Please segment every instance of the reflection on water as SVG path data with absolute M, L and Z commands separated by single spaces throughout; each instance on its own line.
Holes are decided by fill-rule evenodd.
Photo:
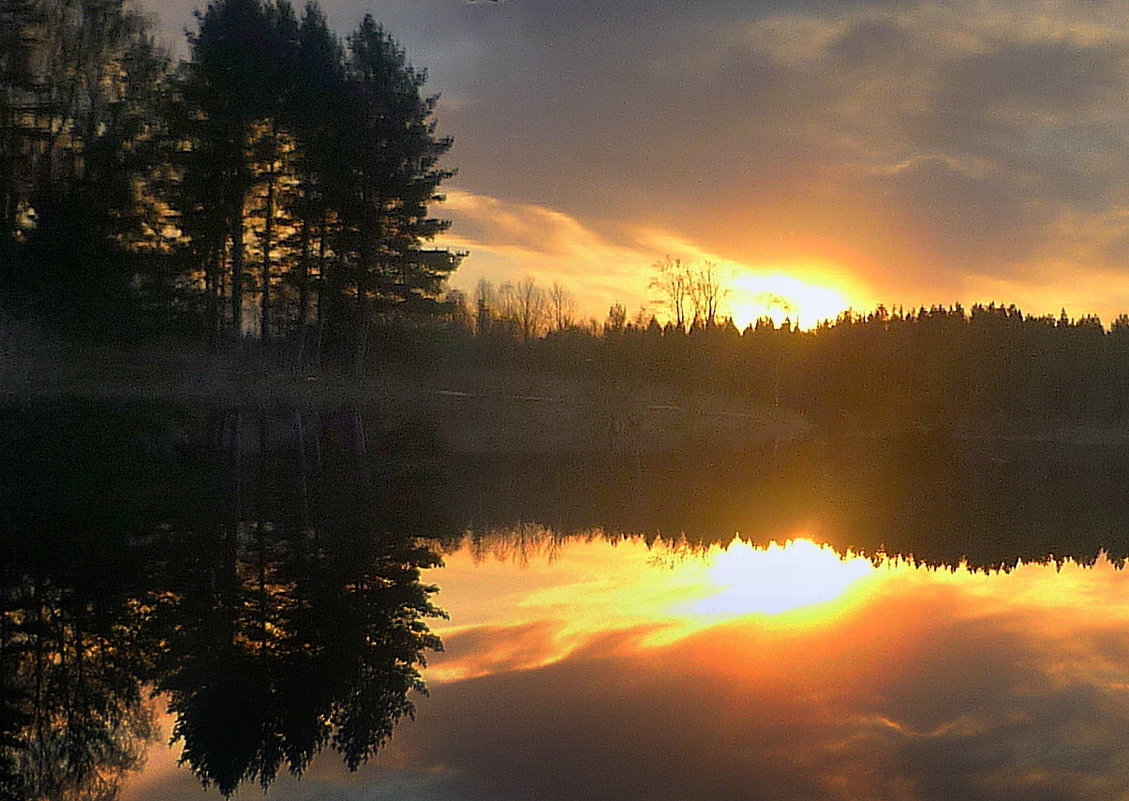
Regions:
M 464 459 L 449 480 L 478 531 L 506 527 L 519 520 L 537 520 L 561 532 L 601 527 L 604 531 L 641 533 L 652 539 L 677 539 L 683 534 L 693 542 L 727 542 L 736 535 L 758 544 L 801 536 L 867 555 L 881 553 L 910 557 L 925 565 L 968 565 L 989 570 L 1062 557 L 1091 563 L 1102 551 L 1119 560 L 1129 555 L 1129 455 L 1120 446 L 1052 447 L 1023 442 L 954 442 L 925 435 L 918 439 L 815 442 L 777 451 L 770 447 L 739 453 L 641 453 L 633 463 L 590 455 Z
M 696 612 L 721 616 L 756 612 L 776 614 L 834 601 L 860 579 L 873 572 L 874 565 L 866 558 L 849 556 L 844 558 L 828 546 L 821 546 L 801 538 L 782 545 L 774 542 L 763 548 L 756 548 L 744 542 L 733 542 L 724 550 L 710 556 L 709 578 L 720 590 L 693 607 Z
M 1129 787 L 1129 751 L 1121 735 L 1129 721 L 1129 604 L 1124 574 L 1098 553 L 1129 554 L 1119 479 L 1126 466 L 1108 453 L 1034 464 L 1032 455 L 904 451 L 911 460 L 800 452 L 738 466 L 641 458 L 619 477 L 611 460 L 518 466 L 448 453 L 421 423 L 386 425 L 351 410 L 147 409 L 72 404 L 4 411 L 0 427 L 15 447 L 0 471 L 0 798 L 207 798 L 258 782 L 276 799 L 730 799 L 1108 799 Z
M 882 564 L 856 579 L 843 595 L 806 615 L 752 613 L 715 620 L 692 619 L 695 601 L 711 591 L 710 559 L 655 563 L 653 550 L 637 541 L 566 543 L 550 561 L 531 559 L 529 568 L 476 559 L 466 550 L 449 556 L 443 596 L 453 618 L 418 725 L 401 730 L 388 753 L 407 798 L 688 799 L 1091 799 L 1120 797 L 1129 779 L 1123 731 L 1129 720 L 1126 674 L 1129 607 L 1124 575 L 1102 560 L 1093 567 L 1026 566 L 1006 574 L 927 570 L 904 563 Z M 483 614 L 474 611 L 480 582 L 490 583 L 512 605 Z M 368 780 L 378 788 L 392 780 L 373 771 Z
M 146 421 L 112 408 L 38 410 L 33 422 L 13 412 L 5 428 L 28 440 L 22 456 L 3 465 L 5 493 L 0 644 L 3 671 L 0 754 L 5 791 L 13 798 L 112 797 L 123 773 L 138 766 L 151 721 L 150 692 L 156 692 L 174 719 L 171 735 L 179 745 L 181 759 L 200 782 L 228 795 L 246 780 L 270 786 L 280 769 L 299 775 L 323 747 L 339 752 L 348 768 L 356 768 L 384 744 L 399 719 L 412 713 L 425 651 L 440 647 L 425 620 L 440 615 L 418 573 L 438 560 L 420 536 L 435 534 L 432 505 L 422 501 L 416 465 L 364 459 L 368 447 L 393 447 L 400 433 L 368 430 L 350 414 L 274 415 L 221 412 L 207 419 L 162 418 Z M 413 437 L 413 453 L 426 455 L 426 441 Z

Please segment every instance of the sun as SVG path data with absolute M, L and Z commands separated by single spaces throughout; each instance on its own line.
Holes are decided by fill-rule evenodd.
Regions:
M 795 539 L 781 545 L 774 542 L 762 549 L 736 540 L 725 550 L 713 555 L 708 577 L 717 591 L 694 604 L 693 611 L 700 614 L 725 617 L 750 613 L 775 614 L 832 601 L 843 595 L 855 582 L 874 573 L 875 567 L 869 560 L 860 557 L 842 558 L 831 547 L 818 545 L 807 539 Z
M 832 320 L 851 306 L 845 291 L 829 283 L 817 283 L 806 281 L 784 271 L 764 272 L 743 272 L 733 277 L 728 302 L 734 323 L 740 330 L 764 317 L 770 318 L 778 327 L 787 319 L 794 326 L 804 329 L 812 328 L 824 320 Z

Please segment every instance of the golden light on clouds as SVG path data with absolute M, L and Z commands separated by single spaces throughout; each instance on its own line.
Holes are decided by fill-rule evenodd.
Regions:
M 726 548 L 650 545 L 642 538 L 560 537 L 515 536 L 500 545 L 469 542 L 444 557 L 448 566 L 426 572 L 451 620 L 434 622 L 447 647 L 426 668 L 430 698 L 419 698 L 416 721 L 399 726 L 390 744 L 359 773 L 341 777 L 336 755 L 324 754 L 298 783 L 287 777 L 272 787 L 272 798 L 477 797 L 476 788 L 488 787 L 494 797 L 572 798 L 570 776 L 596 776 L 612 797 L 657 799 L 724 798 L 770 786 L 773 798 L 913 798 L 922 801 L 983 796 L 1011 798 L 1014 777 L 1038 771 L 1021 789 L 1039 797 L 1070 799 L 1117 798 L 1129 779 L 1122 740 L 1129 716 L 1125 677 L 1126 575 L 1102 558 L 1093 566 L 1024 565 L 1007 573 L 932 570 L 896 560 L 875 566 L 802 539 L 758 549 L 736 539 Z M 122 796 L 126 799 L 209 797 L 162 742 L 153 746 L 149 768 Z M 945 779 L 930 791 L 910 792 L 938 775 Z
M 516 614 L 554 616 L 563 626 L 574 625 L 573 612 L 583 610 L 571 651 L 554 662 L 471 674 L 472 680 L 438 684 L 420 713 L 421 727 L 401 729 L 390 747 L 424 771 L 461 771 L 499 795 L 519 795 L 538 780 L 537 798 L 568 799 L 566 776 L 597 776 L 610 797 L 668 799 L 735 797 L 768 789 L 771 798 L 936 799 L 1013 796 L 1018 776 L 1022 792 L 1052 799 L 1114 798 L 1126 785 L 1123 739 L 1129 708 L 1124 691 L 1125 576 L 1103 560 L 1092 568 L 1033 565 L 1004 574 L 924 569 L 900 561 L 871 568 L 805 541 L 759 550 L 738 542 L 726 549 L 650 550 L 642 540 L 577 542 L 560 541 L 552 563 L 510 568 L 546 580 L 536 602 L 515 604 Z M 800 566 L 824 574 L 837 598 L 807 606 L 844 609 L 809 626 L 782 613 L 739 614 L 656 641 L 639 622 L 641 583 L 654 582 L 688 593 L 739 584 L 803 581 Z M 543 633 L 528 626 L 489 630 L 488 652 L 534 646 Z M 457 659 L 470 664 L 474 642 L 448 638 Z M 656 614 L 663 608 L 655 594 L 641 606 Z M 668 604 L 666 620 L 678 627 L 678 614 Z M 620 583 L 619 595 L 603 590 Z M 546 778 L 546 765 L 561 766 Z M 495 562 L 480 565 L 493 575 Z
M 651 647 L 668 644 L 718 624 L 750 615 L 776 616 L 774 625 L 787 626 L 832 620 L 835 612 L 851 608 L 900 569 L 876 569 L 868 560 L 854 557 L 842 558 L 832 549 L 801 538 L 759 549 L 737 539 L 726 548 L 700 549 L 647 544 L 637 537 L 611 545 L 601 539 L 557 541 L 548 538 L 541 546 L 497 550 L 485 556 L 468 544 L 444 557 L 445 566 L 435 571 L 434 580 L 442 586 L 438 604 L 451 613 L 451 620 L 432 627 L 449 645 L 428 671 L 429 682 L 450 682 L 507 670 L 537 668 L 564 659 L 596 637 L 627 629 L 639 631 L 639 641 Z
M 603 321 L 612 303 L 623 303 L 632 313 L 647 302 L 648 268 L 660 255 L 631 243 L 629 236 L 625 243 L 613 241 L 568 215 L 536 204 L 516 203 L 453 189 L 439 213 L 453 220 L 452 230 L 437 243 L 441 246 L 468 252 L 468 256 L 452 279 L 451 286 L 470 294 L 480 279 L 486 279 L 498 285 L 530 277 L 546 288 L 558 282 L 574 294 L 580 317 Z
M 574 294 L 581 317 L 603 320 L 611 304 L 622 303 L 632 317 L 641 312 L 645 319 L 653 315 L 666 322 L 662 298 L 649 286 L 655 275 L 654 264 L 668 255 L 695 266 L 715 265 L 722 285 L 721 316 L 731 316 L 739 329 L 768 316 L 779 326 L 786 318 L 797 327 L 808 329 L 851 308 L 866 308 L 868 303 L 861 289 L 844 277 L 845 271 L 833 265 L 797 263 L 795 267 L 751 265 L 728 259 L 688 239 L 651 227 L 625 229 L 613 240 L 565 213 L 533 204 L 517 203 L 457 190 L 450 192 L 442 212 L 454 220 L 453 230 L 439 244 L 470 253 L 451 285 L 470 294 L 480 278 L 500 284 L 530 277 L 545 288 L 558 281 Z
M 655 274 L 653 264 L 668 255 L 694 265 L 714 264 L 722 280 L 721 314 L 742 329 L 764 317 L 808 330 L 851 309 L 866 313 L 883 301 L 888 307 L 962 303 L 967 308 L 977 303 L 1013 303 L 1029 314 L 1057 314 L 1062 307 L 1072 316 L 1097 312 L 1107 324 L 1129 304 L 1129 282 L 1110 281 L 1107 273 L 1082 266 L 1093 258 L 1062 259 L 1012 275 L 952 274 L 946 278 L 944 291 L 935 286 L 926 294 L 896 286 L 884 288 L 865 277 L 863 269 L 849 263 L 849 253 L 842 263 L 800 257 L 787 262 L 726 259 L 710 246 L 655 227 L 626 227 L 605 234 L 575 217 L 549 208 L 453 190 L 439 213 L 454 220 L 453 230 L 437 244 L 470 254 L 452 280 L 452 286 L 470 294 L 481 277 L 500 284 L 531 277 L 544 288 L 559 282 L 574 294 L 580 319 L 603 321 L 611 304 L 624 304 L 630 317 L 668 317 L 660 296 L 649 286 Z
M 449 622 L 436 621 L 432 628 L 447 642 L 447 653 L 437 655 L 427 673 L 430 682 L 443 683 L 508 671 L 536 669 L 565 660 L 616 632 L 635 631 L 631 641 L 644 648 L 661 648 L 723 625 L 753 625 L 758 631 L 795 632 L 830 629 L 895 595 L 910 593 L 926 597 L 949 592 L 960 593 L 983 616 L 1030 614 L 1039 609 L 1043 625 L 1072 618 L 1057 613 L 1106 603 L 1121 574 L 1103 560 L 1094 567 L 1025 565 L 1007 574 L 924 569 L 902 559 L 877 564 L 801 537 L 759 548 L 737 539 L 725 547 L 700 548 L 646 543 L 641 537 L 609 542 L 602 539 L 547 539 L 538 544 L 496 549 L 485 555 L 468 543 L 444 557 L 445 566 L 427 577 L 442 586 L 437 603 L 451 614 Z M 1119 604 L 1119 618 L 1129 615 L 1129 607 Z
M 778 273 L 843 295 L 807 300 L 772 286 L 732 289 L 731 312 L 739 326 L 766 314 L 778 322 L 788 315 L 807 328 L 849 306 L 864 313 L 880 302 L 889 307 L 1015 302 L 1027 314 L 1098 314 L 1107 322 L 1129 308 L 1125 263 L 1129 200 L 1124 140 L 1128 13 L 1122 4 L 1068 0 L 1059 3 L 964 0 L 953 3 L 900 5 L 843 3 L 816 7 L 709 5 L 690 27 L 673 7 L 656 12 L 671 24 L 662 31 L 619 15 L 590 15 L 569 21 L 588 28 L 586 58 L 566 65 L 554 58 L 575 51 L 528 42 L 529 69 L 515 71 L 513 47 L 482 48 L 480 92 L 492 100 L 452 110 L 453 123 L 476 122 L 481 134 L 524 119 L 523 136 L 480 137 L 473 152 L 490 163 L 465 167 L 456 180 L 469 195 L 535 201 L 563 216 L 533 227 L 560 252 L 558 233 L 572 228 L 579 244 L 561 259 L 516 253 L 502 238 L 479 237 L 456 217 L 453 232 L 474 244 L 465 268 L 471 276 L 565 275 L 588 314 L 602 319 L 610 302 L 622 302 L 632 316 L 648 299 L 646 271 L 658 258 L 709 259 L 743 274 Z M 850 291 L 803 262 L 822 259 L 864 291 Z M 527 96 L 499 76 L 544 75 L 547 83 Z M 496 16 L 512 19 L 511 38 L 552 29 L 517 24 L 521 11 L 511 5 Z M 509 211 L 500 208 L 499 229 L 514 227 Z M 545 106 L 528 100 L 545 95 L 561 99 Z M 472 77 L 464 65 L 456 83 Z M 471 142 L 456 130 L 456 143 Z

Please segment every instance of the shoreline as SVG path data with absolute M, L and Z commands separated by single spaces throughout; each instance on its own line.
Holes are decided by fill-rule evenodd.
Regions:
M 0 352 L 0 405 L 73 400 L 200 406 L 331 408 L 354 407 L 368 409 L 393 422 L 433 421 L 453 452 L 493 454 L 528 453 L 730 451 L 773 444 L 793 444 L 819 440 L 867 449 L 888 441 L 945 441 L 973 449 L 1129 446 L 1129 422 L 1071 419 L 1031 419 L 1008 415 L 954 420 L 940 427 L 905 419 L 882 421 L 849 414 L 828 421 L 801 410 L 752 404 L 707 386 L 696 390 L 649 382 L 536 372 L 504 367 L 390 366 L 361 377 L 330 369 L 296 371 L 271 352 L 253 348 L 244 351 L 189 348 L 178 342 L 162 348 L 133 349 L 68 345 L 14 349 L 9 341 Z

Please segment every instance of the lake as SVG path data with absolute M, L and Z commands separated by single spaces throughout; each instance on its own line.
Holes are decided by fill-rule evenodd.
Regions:
M 383 419 L 362 409 L 204 408 L 62 401 L 6 407 L 0 425 L 14 447 L 0 469 L 3 606 L 0 633 L 0 781 L 13 798 L 216 798 L 229 791 L 278 799 L 888 799 L 1110 799 L 1129 787 L 1129 586 L 1121 566 L 1129 550 L 1128 457 L 1112 446 L 910 438 L 773 443 L 740 452 L 469 453 L 452 449 L 426 419 Z

